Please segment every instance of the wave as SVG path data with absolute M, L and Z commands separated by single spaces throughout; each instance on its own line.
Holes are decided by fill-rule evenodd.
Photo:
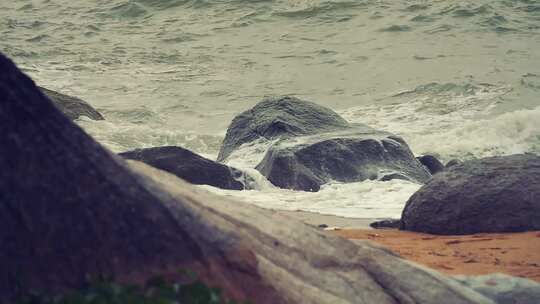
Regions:
M 139 148 L 146 148 L 164 146 L 179 146 L 188 149 L 211 159 L 215 159 L 220 146 L 223 139 L 223 135 L 213 134 L 205 134 L 190 132 L 172 127 L 164 127 L 160 122 L 144 123 L 140 123 L 140 120 L 146 120 L 150 119 L 147 112 L 136 114 L 131 114 L 131 118 L 134 122 L 111 120 L 105 111 L 106 121 L 96 121 L 84 118 L 79 119 L 77 123 L 96 140 L 115 153 L 123 152 Z
M 540 154 L 540 129 L 537 122 L 540 121 L 540 107 L 529 110 L 521 110 L 503 114 L 494 118 L 478 120 L 467 121 L 445 132 L 441 132 L 419 137 L 411 136 L 410 141 L 412 146 L 418 151 L 431 151 L 440 154 L 447 160 L 454 158 L 462 159 L 493 156 L 527 153 L 533 153 Z
M 443 159 L 477 157 L 508 153 L 515 151 L 527 152 L 535 149 L 534 143 L 536 139 L 526 130 L 522 137 L 512 136 L 516 141 L 516 145 L 522 148 L 510 148 L 505 150 L 504 146 L 508 146 L 508 142 L 503 139 L 500 147 L 496 149 L 497 140 L 493 137 L 493 142 L 487 143 L 483 140 L 485 135 L 475 134 L 469 139 L 461 139 L 470 128 L 483 126 L 474 124 L 475 120 L 482 119 L 484 125 L 488 126 L 491 120 L 491 112 L 501 101 L 502 97 L 512 91 L 512 88 L 484 83 L 439 83 L 435 82 L 417 86 L 413 89 L 399 92 L 384 99 L 383 104 L 379 104 L 350 108 L 340 112 L 348 121 L 362 123 L 403 136 L 416 154 L 432 153 L 439 154 Z M 470 150 L 458 143 L 469 140 L 484 143 L 477 146 L 469 146 Z

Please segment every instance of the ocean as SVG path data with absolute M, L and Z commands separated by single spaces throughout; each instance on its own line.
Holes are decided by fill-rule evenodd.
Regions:
M 9 56 L 41 86 L 79 97 L 89 102 L 105 116 L 105 122 L 82 118 L 76 122 L 96 139 L 114 152 L 165 145 L 178 145 L 215 160 L 227 128 L 233 117 L 268 96 L 291 95 L 329 107 L 351 122 L 357 122 L 400 135 L 406 140 L 415 154 L 434 154 L 444 161 L 528 152 L 540 154 L 540 0 L 444 0 L 422 1 L 400 0 L 109 0 L 0 0 L 0 51 Z M 389 182 L 368 181 L 348 184 L 330 183 L 314 194 L 275 188 L 251 167 L 261 159 L 268 143 L 246 146 L 227 160 L 229 164 L 246 170 L 258 180 L 257 190 L 229 191 L 202 186 L 210 191 L 268 208 L 309 211 L 357 218 L 399 218 L 405 202 L 421 185 L 395 179 Z

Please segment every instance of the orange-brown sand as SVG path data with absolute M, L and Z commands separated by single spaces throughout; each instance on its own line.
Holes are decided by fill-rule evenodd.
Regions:
M 519 233 L 489 234 L 480 234 L 460 236 L 441 236 L 410 232 L 391 229 L 383 230 L 347 229 L 333 232 L 348 239 L 369 239 L 391 250 L 405 258 L 427 266 L 448 274 L 478 275 L 499 272 L 531 279 L 540 282 L 540 231 Z

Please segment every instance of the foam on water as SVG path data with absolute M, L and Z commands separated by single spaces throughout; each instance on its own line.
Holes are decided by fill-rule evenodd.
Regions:
M 258 190 L 235 191 L 219 189 L 208 186 L 199 186 L 212 192 L 227 196 L 266 208 L 281 210 L 297 210 L 355 218 L 400 218 L 402 210 L 407 199 L 421 187 L 417 184 L 401 180 L 394 180 L 386 182 L 370 181 L 343 184 L 339 183 L 330 183 L 322 186 L 319 192 L 308 192 L 280 189 L 267 183 L 265 188 Z
M 510 87 L 485 84 L 472 84 L 468 83 L 463 85 L 430 83 L 411 90 L 395 94 L 388 99 L 389 104 L 354 107 L 341 111 L 342 115 L 351 122 L 358 121 L 403 136 L 416 154 L 435 154 L 447 161 L 453 158 L 463 159 L 530 152 L 540 152 L 540 129 L 537 124 L 540 119 L 540 106 L 532 109 L 524 109 L 498 115 L 492 115 L 492 111 L 502 98 L 512 90 Z

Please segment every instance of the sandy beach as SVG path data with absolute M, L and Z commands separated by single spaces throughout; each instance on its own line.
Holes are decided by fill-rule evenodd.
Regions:
M 349 218 L 338 216 L 315 213 L 303 211 L 295 211 L 275 210 L 276 212 L 292 217 L 305 223 L 313 226 L 326 225 L 330 228 L 343 229 L 373 229 L 368 225 L 371 223 L 381 219 L 369 218 Z
M 540 231 L 517 233 L 478 234 L 459 236 L 441 236 L 389 229 L 378 230 L 372 229 L 344 229 L 331 232 L 352 240 L 367 239 L 375 242 L 391 250 L 405 258 L 445 273 L 453 275 L 478 275 L 499 272 L 530 279 L 540 282 Z

